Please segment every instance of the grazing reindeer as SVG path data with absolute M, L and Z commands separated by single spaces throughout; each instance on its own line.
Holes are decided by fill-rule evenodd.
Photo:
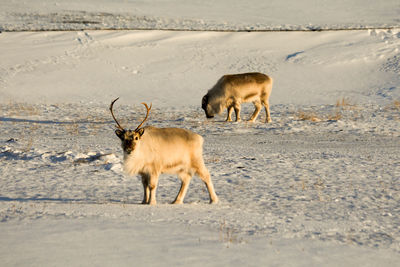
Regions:
M 196 174 L 205 182 L 210 198 L 210 203 L 218 203 L 218 198 L 216 194 L 208 171 L 204 163 L 202 154 L 203 148 L 203 138 L 199 135 L 188 130 L 176 128 L 158 128 L 150 126 L 141 127 L 147 119 L 151 108 L 147 104 L 143 103 L 147 109 L 147 113 L 144 119 L 135 130 L 126 130 L 119 124 L 114 115 L 113 110 L 113 105 L 118 98 L 111 102 L 110 108 L 111 114 L 117 125 L 116 135 L 121 139 L 124 155 L 124 161 L 123 165 L 124 171 L 130 175 L 140 174 L 141 175 L 144 192 L 143 204 L 156 204 L 156 192 L 159 175 L 163 173 L 177 174 L 181 181 L 181 188 L 173 204 L 182 204 L 192 176 Z
M 208 93 L 202 98 L 202 107 L 204 110 L 207 118 L 213 118 L 216 114 L 220 114 L 223 109 L 227 108 L 227 117 L 226 121 L 232 121 L 231 115 L 234 108 L 236 115 L 236 121 L 240 121 L 240 109 L 241 103 L 248 102 L 252 102 L 255 106 L 255 110 L 249 121 L 254 122 L 259 114 L 262 104 L 265 108 L 266 114 L 266 121 L 267 123 L 271 122 L 269 107 L 269 97 L 271 93 L 273 81 L 271 77 L 261 73 L 243 73 L 245 74 L 223 75 Z

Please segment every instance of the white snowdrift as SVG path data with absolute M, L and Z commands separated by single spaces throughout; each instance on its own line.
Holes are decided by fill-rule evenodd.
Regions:
M 178 32 L 154 31 L 98 31 L 80 32 L 4 33 L 0 34 L 0 40 L 3 52 L 0 56 L 0 84 L 1 102 L 6 103 L 13 101 L 35 103 L 89 102 L 107 104 L 117 96 L 121 96 L 121 102 L 135 104 L 144 101 L 153 102 L 156 107 L 169 107 L 198 106 L 203 95 L 210 89 L 222 74 L 255 71 L 263 72 L 272 76 L 275 81 L 271 102 L 275 104 L 333 104 L 339 99 L 346 97 L 357 103 L 388 103 L 400 98 L 399 83 L 400 32 L 396 30 L 382 31 L 373 30 L 352 32 L 244 33 Z

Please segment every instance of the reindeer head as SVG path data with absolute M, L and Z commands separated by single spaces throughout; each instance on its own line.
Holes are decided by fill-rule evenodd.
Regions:
M 202 108 L 205 112 L 207 118 L 209 119 L 214 117 L 214 113 L 209 103 L 209 98 L 208 94 L 206 95 L 202 98 Z
M 121 139 L 121 144 L 123 149 L 126 154 L 129 154 L 135 150 L 136 146 L 140 140 L 145 130 L 144 128 L 140 128 L 144 123 L 147 119 L 152 106 L 151 104 L 149 108 L 148 106 L 145 102 L 141 104 L 145 105 L 147 111 L 146 115 L 144 119 L 135 130 L 131 130 L 129 129 L 127 130 L 122 127 L 116 119 L 113 113 L 113 107 L 114 103 L 120 98 L 117 98 L 111 102 L 110 108 L 109 108 L 112 116 L 117 125 L 117 129 L 115 131 L 116 135 Z
M 215 118 L 213 117 L 217 114 L 219 114 L 223 111 L 223 107 L 225 107 L 226 106 L 224 100 L 219 97 L 216 97 L 209 93 L 207 93 L 202 99 L 202 108 L 205 112 L 207 119 Z

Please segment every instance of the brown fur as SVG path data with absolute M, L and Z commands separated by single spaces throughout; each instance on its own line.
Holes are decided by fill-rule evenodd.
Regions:
M 255 110 L 249 121 L 254 122 L 258 115 L 261 109 L 261 106 L 264 106 L 266 113 L 266 122 L 271 122 L 269 107 L 269 99 L 272 89 L 273 79 L 266 75 L 261 73 L 242 73 L 244 74 L 223 75 L 214 86 L 202 99 L 202 107 L 206 114 L 207 118 L 211 118 L 220 113 L 226 108 L 228 113 L 226 121 L 231 121 L 231 114 L 233 110 L 235 110 L 236 116 L 236 121 L 240 121 L 240 107 L 243 102 L 252 102 L 255 106 Z
M 203 152 L 203 138 L 199 135 L 188 130 L 177 128 L 159 128 L 148 126 L 136 131 L 126 131 L 117 130 L 116 133 L 121 140 L 124 153 L 124 169 L 129 175 L 133 175 L 137 174 L 141 175 L 144 189 L 144 193 L 143 204 L 156 204 L 156 192 L 159 175 L 163 173 L 177 174 L 182 181 L 180 190 L 173 204 L 182 204 L 190 181 L 193 175 L 197 174 L 205 183 L 209 193 L 210 203 L 218 203 L 218 198 L 216 194 L 208 171 L 204 163 L 202 152 Z

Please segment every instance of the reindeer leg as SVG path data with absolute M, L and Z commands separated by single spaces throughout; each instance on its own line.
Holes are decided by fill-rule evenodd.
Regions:
M 231 116 L 233 109 L 232 105 L 231 107 L 230 105 L 227 109 L 227 117 L 226 121 L 228 122 L 232 121 Z
M 237 122 L 241 121 L 240 114 L 240 110 L 241 108 L 239 103 L 234 103 L 234 108 L 236 116 L 236 122 Z
M 150 177 L 149 185 L 150 197 L 148 204 L 152 205 L 156 205 L 156 193 L 158 182 L 159 174 L 152 174 Z
M 181 180 L 181 187 L 176 198 L 172 204 L 182 204 L 184 199 L 187 192 L 188 187 L 192 178 L 190 174 L 186 173 L 182 173 L 178 175 Z
M 198 169 L 196 173 L 197 173 L 199 177 L 205 184 L 207 188 L 209 194 L 210 200 L 210 204 L 215 204 L 219 201 L 214 189 L 213 183 L 212 183 L 209 172 L 203 162 L 203 166 L 202 166 Z
M 272 122 L 272 120 L 270 114 L 269 105 L 269 101 L 263 101 L 263 104 L 265 108 L 266 116 L 266 121 L 264 122 L 268 123 Z
M 250 119 L 249 118 L 249 122 L 254 122 L 259 114 L 261 109 L 261 105 L 260 101 L 256 101 L 252 103 L 255 105 L 255 110 Z
M 149 187 L 149 183 L 150 177 L 148 175 L 142 174 L 142 181 L 144 192 L 144 194 L 142 204 L 149 204 L 150 191 Z

